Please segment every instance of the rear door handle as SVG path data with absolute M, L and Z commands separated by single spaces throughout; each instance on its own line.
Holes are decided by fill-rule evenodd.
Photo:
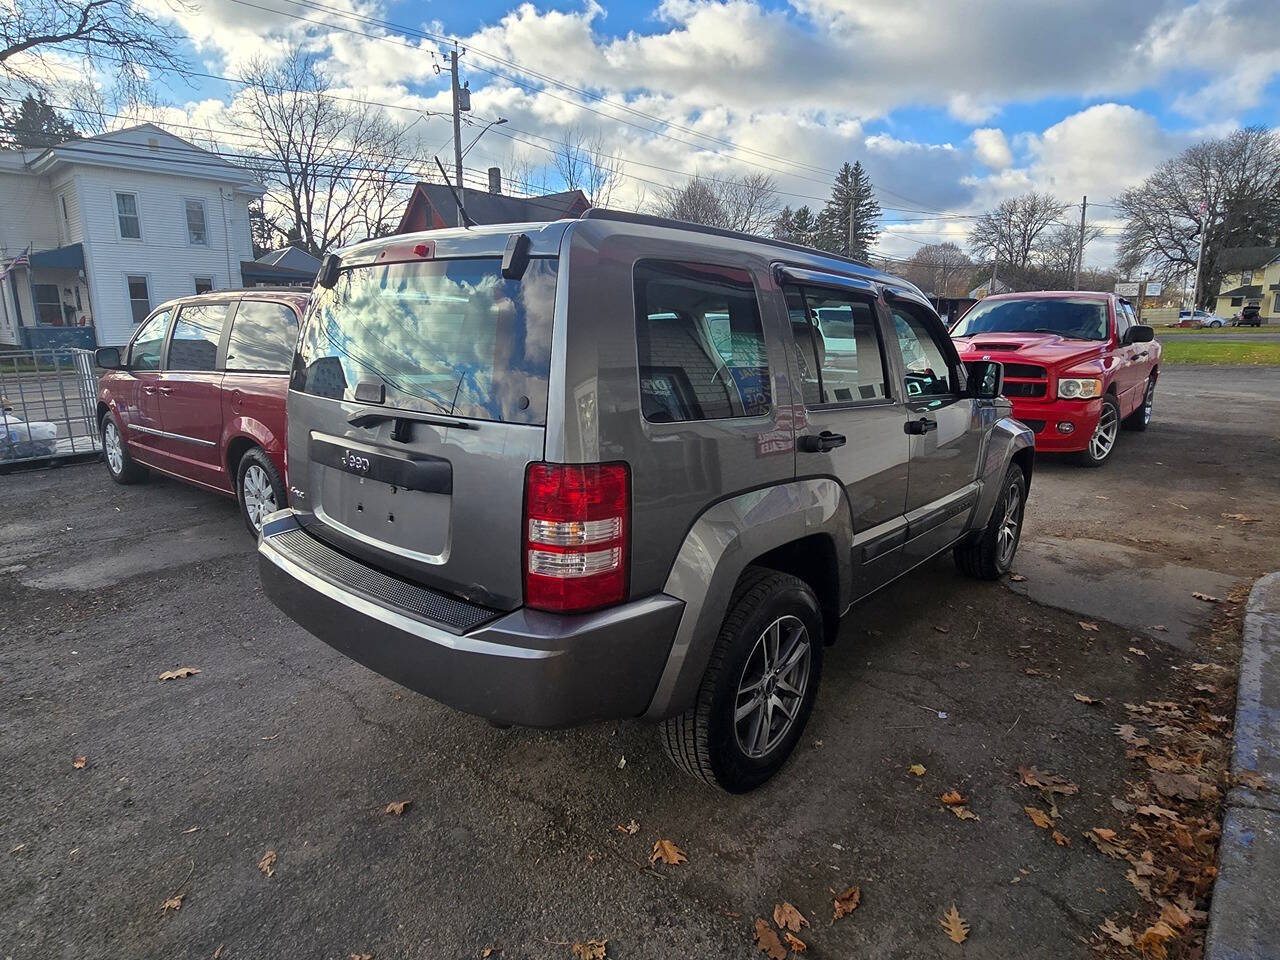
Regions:
M 148 395 L 154 395 L 157 389 L 153 386 L 143 386 L 143 392 Z
M 159 392 L 163 395 L 170 395 L 173 391 L 173 387 L 159 387 Z
M 907 421 L 904 425 L 905 432 L 910 435 L 923 435 L 928 433 L 937 429 L 937 422 L 926 417 L 920 417 L 919 419 Z
M 846 444 L 846 436 L 825 430 L 816 435 L 802 435 L 799 439 L 799 446 L 802 451 L 809 452 L 826 452 Z

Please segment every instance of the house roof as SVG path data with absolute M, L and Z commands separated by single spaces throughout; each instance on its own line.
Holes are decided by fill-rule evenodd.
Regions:
M 1280 247 L 1251 246 L 1247 247 L 1225 248 L 1220 252 L 1218 262 L 1220 268 L 1227 272 L 1264 267 L 1280 258 Z
M 568 217 L 574 218 L 591 205 L 580 189 L 533 197 L 517 197 L 464 187 L 462 191 L 462 199 L 468 215 L 477 225 L 552 221 Z M 449 185 L 421 182 L 416 185 L 397 233 L 412 229 L 407 222 L 416 205 L 425 201 L 448 221 L 453 221 L 456 202 Z
M 1249 285 L 1247 286 L 1240 286 L 1231 290 L 1223 291 L 1218 294 L 1219 298 L 1227 297 L 1260 298 L 1262 294 L 1262 289 L 1261 285 Z
M 279 248 L 271 249 L 253 262 L 262 265 L 267 265 L 303 271 L 318 272 L 321 263 L 320 259 L 290 244 Z

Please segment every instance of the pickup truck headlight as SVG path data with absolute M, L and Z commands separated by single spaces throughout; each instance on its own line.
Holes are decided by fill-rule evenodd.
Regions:
M 1064 399 L 1089 399 L 1101 396 L 1102 392 L 1102 381 L 1098 379 L 1087 379 L 1065 378 L 1058 381 L 1058 397 Z

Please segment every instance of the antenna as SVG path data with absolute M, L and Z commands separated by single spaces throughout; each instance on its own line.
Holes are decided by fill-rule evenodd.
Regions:
M 433 157 L 436 163 L 446 184 L 450 189 L 456 202 L 462 221 L 463 227 L 472 227 L 477 225 L 466 212 L 460 193 L 454 186 L 450 180 L 438 157 Z

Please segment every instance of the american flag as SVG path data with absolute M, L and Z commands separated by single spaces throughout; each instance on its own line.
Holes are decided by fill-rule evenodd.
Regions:
M 29 258 L 30 244 L 16 258 L 0 266 L 0 277 L 4 277 L 12 270 L 18 267 L 29 267 L 30 263 Z

